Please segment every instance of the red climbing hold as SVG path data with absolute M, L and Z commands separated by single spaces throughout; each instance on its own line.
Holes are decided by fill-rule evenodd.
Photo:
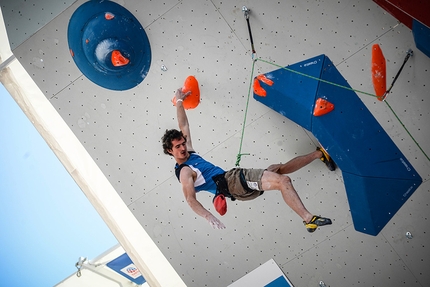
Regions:
M 270 86 L 272 86 L 274 82 L 266 77 L 264 74 L 261 74 L 257 76 L 257 79 Z
M 105 19 L 108 20 L 112 20 L 115 16 L 115 15 L 109 12 L 106 12 L 105 15 Z
M 200 94 L 199 85 L 197 79 L 193 76 L 189 75 L 186 79 L 182 88 L 183 93 L 191 92 L 191 94 L 187 96 L 183 102 L 183 107 L 186 109 L 193 109 L 197 107 L 199 105 L 200 101 Z M 175 106 L 176 104 L 176 97 L 173 97 L 172 102 Z
M 372 62 L 371 68 L 372 78 L 374 89 L 378 100 L 383 101 L 387 90 L 386 87 L 386 61 L 382 51 L 378 44 L 374 44 L 372 47 L 372 58 L 371 62 Z
M 321 116 L 326 114 L 330 112 L 334 109 L 334 105 L 328 101 L 324 99 L 320 98 L 318 98 L 316 102 L 313 114 L 315 116 Z
M 266 92 L 261 86 L 259 81 L 257 78 L 255 79 L 254 80 L 253 90 L 255 94 L 262 97 L 266 97 L 267 93 Z
M 120 51 L 116 50 L 115 49 L 112 53 L 111 59 L 112 63 L 115 67 L 118 67 L 126 65 L 129 63 L 129 59 L 128 59 L 122 55 Z
M 261 74 L 260 73 L 254 80 L 253 90 L 255 94 L 262 97 L 266 97 L 267 93 L 263 87 L 261 87 L 260 81 L 267 85 L 272 86 L 274 82 L 266 77 L 265 75 Z

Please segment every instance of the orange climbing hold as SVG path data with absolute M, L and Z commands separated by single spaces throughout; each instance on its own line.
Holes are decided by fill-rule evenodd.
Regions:
M 266 77 L 264 74 L 261 74 L 257 76 L 257 79 L 270 86 L 272 86 L 274 82 Z
M 320 98 L 318 98 L 316 102 L 313 114 L 315 116 L 321 116 L 326 114 L 334 110 L 334 105 L 328 101 L 324 99 Z
M 182 88 L 182 91 L 185 93 L 191 91 L 191 94 L 187 96 L 183 102 L 183 107 L 186 109 L 193 109 L 197 107 L 199 105 L 200 101 L 200 94 L 199 85 L 197 79 L 193 76 L 188 76 L 186 79 Z M 173 105 L 176 105 L 176 97 L 173 97 L 172 101 Z
M 261 86 L 259 81 L 256 77 L 254 80 L 253 89 L 254 93 L 259 96 L 264 97 L 266 97 L 267 93 L 266 92 Z
M 107 20 L 111 20 L 116 17 L 115 16 L 115 15 L 109 12 L 106 12 L 105 15 L 105 19 Z
M 128 64 L 129 63 L 129 59 L 128 59 L 122 55 L 120 51 L 116 50 L 115 49 L 112 53 L 111 57 L 111 61 L 114 66 L 117 67 L 123 66 Z
M 261 74 L 260 73 L 254 80 L 253 90 L 255 94 L 262 97 L 266 97 L 267 93 L 263 87 L 261 87 L 260 81 L 267 85 L 272 86 L 274 82 L 266 77 L 265 75 Z
M 374 44 L 372 47 L 372 58 L 371 62 L 372 62 L 371 68 L 372 78 L 374 89 L 378 100 L 382 101 L 385 97 L 386 93 L 386 61 L 382 51 L 378 44 Z

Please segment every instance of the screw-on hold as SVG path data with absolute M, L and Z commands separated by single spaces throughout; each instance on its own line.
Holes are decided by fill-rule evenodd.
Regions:
M 319 287 L 327 287 L 325 283 L 322 281 L 319 282 Z
M 409 232 L 406 232 L 406 236 L 408 239 L 412 239 L 413 237 L 411 233 L 412 232 L 407 231 Z
M 165 65 L 161 65 L 161 70 L 163 71 L 167 71 L 167 67 Z

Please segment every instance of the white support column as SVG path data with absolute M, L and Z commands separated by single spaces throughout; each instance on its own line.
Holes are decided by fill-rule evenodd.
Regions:
M 162 286 L 186 286 L 182 280 L 134 216 L 88 153 L 61 117 L 40 90 L 22 66 L 17 60 L 11 60 L 0 72 L 0 80 L 33 124 L 85 194 L 139 270 L 151 287 Z M 2 14 L 0 10 L 0 63 L 12 56 Z

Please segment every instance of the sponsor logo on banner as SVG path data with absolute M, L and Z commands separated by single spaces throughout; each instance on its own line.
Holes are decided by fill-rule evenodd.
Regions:
M 141 274 L 139 270 L 138 270 L 134 264 L 131 264 L 121 269 L 120 271 L 126 274 L 134 279 L 138 279 L 137 278 L 142 275 Z

